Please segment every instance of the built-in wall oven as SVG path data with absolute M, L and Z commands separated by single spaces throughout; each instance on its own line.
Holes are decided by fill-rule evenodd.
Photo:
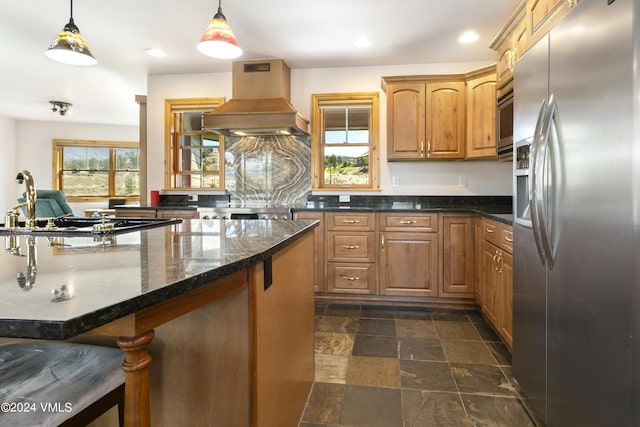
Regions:
M 497 100 L 496 127 L 497 155 L 500 159 L 507 160 L 513 157 L 513 94 L 512 83 L 502 91 Z

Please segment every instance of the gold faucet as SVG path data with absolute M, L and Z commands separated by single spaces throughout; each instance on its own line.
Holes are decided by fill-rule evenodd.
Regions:
M 35 228 L 36 222 L 36 190 L 33 177 L 30 171 L 22 169 L 24 170 L 19 171 L 16 180 L 19 184 L 25 183 L 26 211 L 26 222 L 25 224 L 26 228 Z

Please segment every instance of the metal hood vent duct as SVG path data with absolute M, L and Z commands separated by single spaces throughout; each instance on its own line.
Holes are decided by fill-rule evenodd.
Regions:
M 220 134 L 241 136 L 250 135 L 279 135 L 308 134 L 309 121 L 301 116 L 290 103 L 290 69 L 283 60 L 275 59 L 273 60 L 233 61 L 232 67 L 232 99 L 222 105 L 204 117 L 204 128 Z

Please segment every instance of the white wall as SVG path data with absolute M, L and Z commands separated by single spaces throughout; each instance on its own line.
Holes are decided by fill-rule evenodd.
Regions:
M 53 178 L 52 139 L 59 139 L 102 140 L 109 141 L 139 141 L 138 126 L 124 126 L 68 123 L 37 121 L 15 121 L 15 152 L 14 161 L 9 168 L 13 173 L 12 183 L 15 179 L 15 172 L 21 169 L 27 169 L 32 172 L 36 188 L 43 189 L 53 189 Z M 107 202 L 100 203 L 69 203 L 76 215 L 82 216 L 84 209 L 94 207 L 107 207 Z M 14 203 L 17 198 L 24 190 L 23 186 L 10 184 L 6 186 L 9 190 L 9 203 Z M 1 159 L 0 164 L 5 160 Z
M 16 167 L 17 163 L 16 150 L 17 141 L 16 140 L 16 121 L 4 116 L 0 116 L 0 149 L 2 153 L 0 156 L 0 207 L 1 213 L 0 222 L 4 223 L 4 212 L 16 204 L 16 198 L 12 183 L 14 183 L 17 172 Z
M 395 75 L 437 74 L 463 73 L 489 64 L 485 62 L 466 63 L 447 63 L 412 65 L 368 67 L 301 69 L 292 69 L 291 103 L 307 118 L 311 117 L 311 95 L 315 93 L 359 92 L 380 92 L 380 147 L 381 159 L 380 172 L 381 194 L 442 195 L 512 195 L 511 175 L 513 163 L 481 160 L 472 161 L 386 162 L 386 96 L 381 87 L 381 77 Z M 165 75 L 148 76 L 148 162 L 149 168 L 147 176 L 149 190 L 162 189 L 164 185 L 164 98 L 217 97 L 231 98 L 231 73 L 210 73 L 204 74 Z M 391 187 L 391 176 L 398 176 L 400 187 Z M 460 176 L 466 178 L 467 186 L 459 186 Z

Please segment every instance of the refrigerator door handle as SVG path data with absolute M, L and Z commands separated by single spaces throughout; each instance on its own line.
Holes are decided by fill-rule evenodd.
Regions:
M 539 166 L 540 173 L 537 177 L 541 191 L 538 191 L 538 197 L 537 206 L 539 210 L 538 214 L 540 229 L 541 241 L 549 267 L 553 268 L 555 257 L 557 237 L 556 211 L 557 207 L 560 174 L 556 173 L 560 161 L 557 125 L 557 104 L 553 93 L 549 98 L 549 104 L 543 126 L 540 154 L 541 162 Z
M 547 108 L 547 100 L 544 99 L 540 108 L 532 140 L 530 157 L 531 161 L 529 172 L 529 199 L 532 228 L 537 251 L 543 265 L 546 263 L 546 256 L 542 242 L 542 238 L 540 228 L 540 221 L 538 203 L 538 198 L 537 194 L 542 190 L 538 188 L 539 163 L 540 147 L 543 140 L 543 123 L 546 116 Z

